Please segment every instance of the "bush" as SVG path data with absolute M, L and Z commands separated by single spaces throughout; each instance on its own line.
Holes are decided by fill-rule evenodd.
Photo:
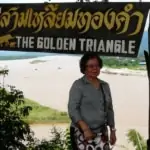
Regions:
M 146 141 L 140 134 L 139 132 L 134 129 L 130 129 L 127 134 L 128 140 L 131 144 L 132 142 L 133 147 L 134 145 L 135 150 L 147 150 L 147 146 Z
M 55 128 L 55 127 L 51 130 L 52 139 L 51 137 L 51 140 L 44 140 L 44 139 L 41 141 L 37 140 L 35 143 L 35 145 L 34 150 L 73 150 L 71 149 L 70 134 L 68 129 L 65 130 L 67 131 L 60 131 L 62 130 L 58 131 L 59 130 Z
M 24 150 L 28 147 L 25 145 L 29 143 L 27 142 L 31 142 L 35 140 L 32 138 L 33 134 L 28 124 L 22 120 L 22 118 L 28 116 L 31 109 L 33 109 L 29 106 L 27 106 L 21 107 L 21 106 L 24 102 L 24 98 L 23 94 L 20 90 L 14 89 L 16 88 L 12 86 L 8 86 L 7 89 L 7 90 L 5 89 L 4 84 L 0 86 L 0 130 L 0 146 L 2 150 L 11 149 L 15 150 L 18 149 Z M 5 70 L 0 72 L 3 76 L 4 76 L 9 73 Z

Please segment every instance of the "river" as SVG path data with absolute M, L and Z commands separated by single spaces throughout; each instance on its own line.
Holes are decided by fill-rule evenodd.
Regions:
M 68 127 L 69 127 L 69 124 L 65 123 L 61 123 L 63 124 L 33 124 L 31 125 L 31 129 L 34 131 L 35 135 L 35 137 L 39 139 L 39 140 L 46 139 L 48 140 L 51 139 L 52 136 L 51 131 L 52 128 L 55 127 L 58 129 L 56 130 L 63 131 Z M 113 149 L 118 150 L 134 150 L 134 149 L 131 144 L 127 143 L 126 138 L 123 134 L 122 134 L 124 129 L 122 130 L 117 133 L 117 137 L 118 141 Z M 123 138 L 124 136 L 124 140 L 120 140 L 122 141 L 119 140 Z

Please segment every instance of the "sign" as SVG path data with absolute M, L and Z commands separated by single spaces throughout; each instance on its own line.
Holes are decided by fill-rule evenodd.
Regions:
M 35 52 L 66 53 L 79 54 L 87 52 L 97 52 L 102 55 L 109 56 L 118 56 L 135 57 L 137 56 L 146 21 L 150 4 L 150 3 L 110 3 L 94 2 L 92 3 L 53 3 L 31 4 L 4 4 L 0 5 L 0 49 L 5 50 Z

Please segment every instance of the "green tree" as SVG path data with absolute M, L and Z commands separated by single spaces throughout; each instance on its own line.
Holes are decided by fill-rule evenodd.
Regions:
M 14 150 L 20 149 L 22 150 L 26 150 L 28 145 L 34 141 L 32 132 L 29 125 L 25 122 L 23 121 L 23 117 L 24 117 L 28 116 L 30 111 L 32 108 L 29 106 L 23 106 L 24 102 L 25 103 L 24 99 L 23 92 L 17 89 L 13 86 L 7 86 L 7 88 L 4 84 L 4 77 L 8 74 L 8 70 L 2 70 L 1 69 L 0 74 L 2 77 L 2 81 L 0 85 L 0 149 L 3 150 L 11 149 Z
M 131 144 L 132 142 L 132 144 L 135 148 L 135 150 L 147 150 L 146 140 L 141 136 L 139 132 L 138 132 L 134 129 L 130 129 L 127 134 L 128 140 Z

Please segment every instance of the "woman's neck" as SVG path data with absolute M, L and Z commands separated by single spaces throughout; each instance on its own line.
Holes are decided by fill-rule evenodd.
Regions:
M 86 76 L 89 81 L 92 82 L 96 82 L 97 81 L 97 77 L 94 77 Z

